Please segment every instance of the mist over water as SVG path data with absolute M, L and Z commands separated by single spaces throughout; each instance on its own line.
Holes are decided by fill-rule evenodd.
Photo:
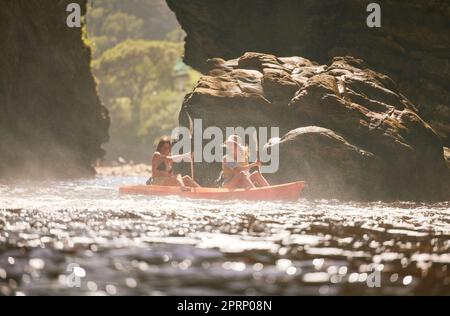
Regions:
M 96 295 L 136 294 L 179 295 L 286 294 L 450 294 L 450 203 L 425 204 L 404 202 L 394 203 L 342 203 L 338 201 L 309 201 L 301 199 L 293 203 L 189 200 L 173 197 L 124 196 L 118 195 L 118 186 L 126 184 L 139 184 L 146 181 L 144 177 L 100 177 L 71 181 L 28 182 L 11 185 L 0 185 L 0 295 L 69 294 Z M 65 269 L 72 263 L 78 264 L 86 276 L 80 278 L 80 287 L 69 287 L 67 282 L 71 272 Z M 373 278 L 375 271 L 381 272 Z

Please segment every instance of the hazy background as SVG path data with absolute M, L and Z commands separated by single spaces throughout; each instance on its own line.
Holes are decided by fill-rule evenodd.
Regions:
M 199 77 L 198 73 L 182 63 L 184 33 L 181 29 L 173 13 L 167 6 L 165 0 L 89 0 L 84 33 L 84 41 L 92 48 L 93 56 L 91 67 L 98 84 L 98 92 L 103 103 L 108 109 L 111 117 L 110 140 L 104 147 L 107 153 L 105 159 L 106 163 L 117 161 L 118 157 L 137 162 L 149 162 L 154 143 L 161 135 L 168 134 L 177 124 L 179 110 L 184 96 L 193 86 Z

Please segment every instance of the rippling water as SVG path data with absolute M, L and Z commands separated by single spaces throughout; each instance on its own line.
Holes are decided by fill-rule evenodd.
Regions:
M 67 295 L 237 295 L 368 294 L 450 294 L 450 202 L 436 204 L 400 203 L 343 203 L 336 201 L 309 201 L 301 199 L 294 203 L 184 200 L 174 197 L 119 196 L 117 189 L 122 184 L 142 183 L 146 178 L 134 177 L 103 177 L 85 180 L 50 182 L 32 182 L 13 185 L 0 185 L 0 295 L 42 295 L 46 294 Z

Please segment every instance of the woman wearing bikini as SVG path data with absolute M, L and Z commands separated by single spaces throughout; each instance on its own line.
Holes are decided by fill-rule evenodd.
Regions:
M 173 169 L 173 163 L 180 161 L 184 158 L 191 157 L 190 153 L 179 155 L 170 155 L 172 146 L 171 138 L 164 136 L 159 140 L 156 151 L 153 155 L 152 160 L 152 176 L 146 184 L 169 186 L 179 186 L 183 190 L 189 190 L 189 187 L 199 187 L 200 185 L 193 180 L 190 176 L 181 176 L 181 174 L 174 174 Z
M 248 152 L 247 148 L 241 145 L 241 138 L 237 135 L 231 135 L 225 142 L 226 154 L 223 158 L 222 163 L 222 179 L 220 185 L 225 188 L 243 188 L 266 187 L 270 185 L 259 171 L 250 172 L 250 168 L 261 166 L 261 162 L 257 161 L 251 164 L 248 163 Z

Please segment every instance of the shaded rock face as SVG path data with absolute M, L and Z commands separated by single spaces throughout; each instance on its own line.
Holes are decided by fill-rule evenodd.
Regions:
M 309 0 L 290 0 L 268 1 L 262 3 L 258 0 L 211 0 L 207 1 L 197 0 L 166 0 L 170 7 L 176 14 L 177 18 L 187 34 L 185 49 L 185 62 L 204 72 L 209 67 L 205 62 L 208 58 L 219 57 L 227 59 L 235 58 L 248 51 L 265 52 L 280 56 L 299 55 L 323 63 L 328 63 L 336 56 L 352 56 L 365 60 L 372 69 L 389 75 L 398 84 L 399 88 L 417 105 L 420 115 L 440 134 L 447 146 L 450 145 L 450 1 L 430 1 L 416 0 L 402 1 L 390 0 L 379 2 L 381 6 L 381 28 L 368 28 L 366 24 L 367 13 L 366 6 L 371 1 L 351 0 L 329 0 L 325 1 Z
M 2 46 L 0 55 L 0 177 L 78 176 L 93 173 L 91 164 L 104 154 L 100 145 L 108 140 L 108 132 L 109 120 L 107 111 L 101 104 L 96 92 L 96 86 L 90 71 L 90 51 L 82 42 L 80 28 L 69 28 L 66 24 L 66 5 L 71 2 L 78 2 L 85 11 L 86 1 L 41 0 L 37 1 L 17 0 L 15 1 L 2 1 L 0 13 L 0 39 Z
M 201 78 L 193 92 L 186 96 L 180 115 L 180 125 L 189 126 L 189 119 L 202 118 L 204 127 L 217 126 L 223 129 L 234 126 L 268 126 L 277 126 L 284 135 L 279 143 L 280 157 L 280 170 L 267 176 L 273 184 L 304 179 L 309 183 L 309 195 L 315 197 L 332 197 L 348 199 L 398 199 L 417 200 L 450 198 L 450 175 L 444 158 L 442 141 L 436 133 L 417 113 L 416 106 L 401 94 L 395 82 L 385 75 L 370 70 L 362 60 L 351 57 L 335 57 L 330 65 L 320 65 L 302 57 L 279 58 L 273 55 L 246 52 L 241 58 L 226 61 L 218 58 L 209 60 L 207 74 Z M 213 165 L 204 163 L 196 167 L 197 178 L 205 184 L 211 184 L 220 169 L 220 164 Z

